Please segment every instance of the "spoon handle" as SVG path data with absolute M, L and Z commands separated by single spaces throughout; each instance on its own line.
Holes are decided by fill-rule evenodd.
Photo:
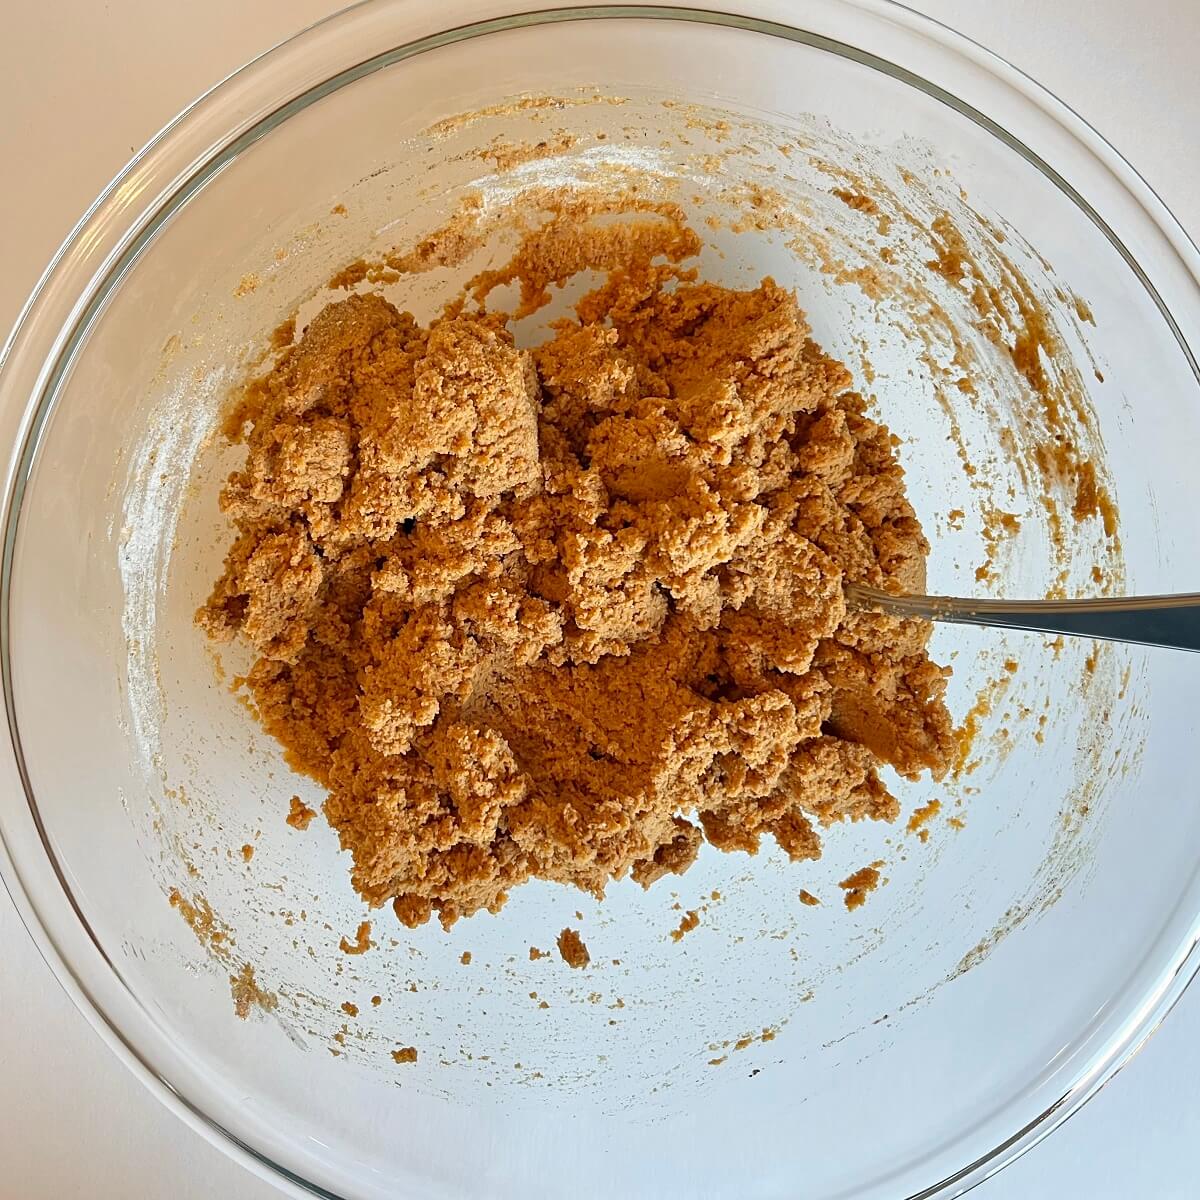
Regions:
M 898 616 L 917 617 L 962 624 L 1003 627 L 1181 649 L 1200 652 L 1200 593 L 1155 596 L 1033 601 L 974 600 L 935 596 L 895 595 L 864 585 L 848 583 L 844 591 L 851 607 L 872 609 Z

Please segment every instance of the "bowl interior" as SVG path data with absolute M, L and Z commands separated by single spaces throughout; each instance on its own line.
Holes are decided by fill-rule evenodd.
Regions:
M 388 284 L 388 298 L 424 318 L 512 244 L 503 214 L 536 208 L 536 188 L 639 189 L 680 202 L 705 240 L 703 276 L 745 286 L 768 274 L 796 290 L 821 345 L 846 363 L 902 444 L 911 498 L 931 540 L 930 590 L 961 595 L 1186 590 L 1200 549 L 1189 448 L 1200 444 L 1200 389 L 1157 295 L 1145 285 L 1167 252 L 1099 163 L 1071 160 L 1090 203 L 1122 226 L 1128 250 L 1035 162 L 940 96 L 828 46 L 710 22 L 626 18 L 538 24 L 486 32 L 400 56 L 292 112 L 202 180 L 112 288 L 58 387 L 29 472 L 11 575 L 12 680 L 21 745 L 48 849 L 86 925 L 158 1036 L 152 1066 L 198 1109 L 258 1154 L 314 1185 L 348 1197 L 544 1193 L 570 1179 L 582 1195 L 911 1195 L 987 1154 L 1095 1070 L 1098 1055 L 1164 983 L 1197 912 L 1199 815 L 1185 746 L 1196 737 L 1195 665 L 1187 656 L 1010 633 L 939 629 L 934 656 L 952 664 L 951 708 L 979 729 L 969 761 L 943 783 L 890 781 L 908 814 L 934 797 L 943 805 L 925 843 L 900 825 L 831 829 L 819 864 L 705 852 L 689 874 L 646 891 L 626 880 L 601 903 L 546 883 L 521 888 L 501 914 L 410 932 L 355 897 L 332 831 L 284 824 L 293 793 L 318 807 L 320 791 L 292 773 L 227 684 L 247 663 L 233 650 L 218 660 L 193 623 L 228 540 L 215 496 L 237 457 L 214 436 L 221 404 L 282 320 L 323 304 L 330 274 L 358 256 L 415 243 L 473 195 L 497 218 L 495 233 L 469 261 Z M 1118 540 L 1077 500 L 1077 476 L 1048 469 L 1040 450 L 1053 443 L 1093 466 L 1119 511 Z M 531 954 L 568 925 L 581 929 L 594 964 L 582 973 Z M 888 881 L 856 914 L 844 911 L 836 881 L 880 858 Z M 249 1021 L 236 1020 L 231 985 L 250 965 L 259 991 Z M 366 918 L 375 947 L 358 957 L 338 949 Z M 960 236 L 975 268 L 952 270 L 948 229 Z M 688 909 L 702 920 L 682 942 L 670 936 Z M 395 1064 L 392 1049 L 418 1046 L 417 1064 Z

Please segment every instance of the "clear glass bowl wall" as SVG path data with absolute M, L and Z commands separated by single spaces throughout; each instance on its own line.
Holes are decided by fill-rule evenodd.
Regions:
M 814 868 L 708 852 L 687 876 L 645 892 L 626 881 L 602 903 L 541 884 L 521 889 L 501 915 L 410 932 L 357 901 L 331 831 L 283 824 L 291 794 L 318 802 L 223 684 L 191 616 L 218 569 L 226 535 L 215 494 L 235 459 L 213 435 L 221 401 L 273 329 L 293 311 L 312 312 L 332 271 L 362 253 L 410 243 L 479 187 L 495 205 L 532 183 L 586 183 L 597 165 L 617 161 L 670 181 L 708 239 L 704 275 L 744 285 L 767 273 L 796 288 L 821 343 L 852 366 L 902 443 L 911 496 L 931 535 L 930 589 L 970 595 L 985 543 L 987 495 L 967 485 L 950 424 L 1027 520 L 997 554 L 993 592 L 1036 596 L 1060 581 L 1037 489 L 998 452 L 997 408 L 938 405 L 938 375 L 886 303 L 834 280 L 778 226 L 731 233 L 737 202 L 702 163 L 728 146 L 728 134 L 663 99 L 718 110 L 764 151 L 725 163 L 730 183 L 771 184 L 847 253 L 874 245 L 814 160 L 840 161 L 892 184 L 925 219 L 962 204 L 1013 231 L 1007 243 L 1063 319 L 1119 506 L 1126 588 L 1143 592 L 1196 588 L 1200 392 L 1186 342 L 1200 327 L 1194 254 L 1141 184 L 1090 134 L 1014 74 L 929 26 L 876 5 L 803 4 L 807 33 L 687 12 L 515 21 L 440 37 L 370 62 L 366 53 L 434 30 L 433 6 L 376 5 L 316 29 L 213 95 L 129 175 L 71 246 L 29 317 L 5 366 L 5 417 L 12 440 L 4 666 L 20 763 L 1 810 L 10 886 L 49 958 L 104 1035 L 202 1131 L 292 1185 L 347 1197 L 556 1194 L 889 1197 L 959 1190 L 1023 1147 L 1099 1083 L 1178 993 L 1196 938 L 1200 825 L 1194 779 L 1196 661 L 1162 651 L 1093 646 L 990 631 L 938 630 L 935 649 L 955 667 L 950 700 L 961 717 L 997 679 L 980 720 L 978 769 L 945 785 L 895 783 L 907 811 L 936 795 L 965 828 L 936 823 L 928 845 L 884 827 L 833 829 Z M 534 142 L 552 127 L 577 139 L 564 153 L 497 175 L 474 153 L 495 136 Z M 527 93 L 586 101 L 482 119 L 441 140 L 423 134 L 435 121 Z M 584 976 L 527 954 L 569 924 L 582 928 L 595 964 Z M 280 1005 L 246 1022 L 234 1020 L 228 975 L 246 961 Z M 463 279 L 440 271 L 389 289 L 398 304 L 428 317 Z M 835 881 L 877 857 L 890 880 L 856 915 L 842 911 Z M 1114 562 L 1102 534 L 1075 530 L 1067 589 L 1091 591 L 1091 565 Z M 171 888 L 208 904 L 227 937 L 204 946 L 165 899 Z M 336 947 L 369 914 L 377 948 L 355 959 Z M 963 329 L 972 322 L 969 300 L 949 286 L 937 294 Z M 676 944 L 681 909 L 709 903 L 701 928 Z M 1069 320 L 1073 294 L 1086 298 L 1096 324 Z M 778 161 L 769 148 L 787 142 L 813 150 Z M 395 1065 L 391 1049 L 417 1045 L 417 1064 Z M 798 905 L 801 886 L 827 900 L 818 910 Z M 622 105 L 587 101 L 597 86 Z

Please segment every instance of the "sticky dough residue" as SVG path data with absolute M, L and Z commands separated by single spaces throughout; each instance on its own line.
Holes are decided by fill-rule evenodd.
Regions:
M 1102 563 L 1109 589 L 1124 579 L 1116 510 L 1082 375 L 1062 327 L 1061 290 L 1035 284 L 1008 248 L 1019 236 L 976 214 L 961 195 L 956 199 L 909 171 L 890 181 L 831 158 L 831 147 L 802 147 L 812 167 L 830 178 L 829 195 L 854 212 L 858 230 L 842 239 L 812 211 L 798 210 L 777 186 L 737 183 L 727 189 L 729 201 L 743 209 L 732 228 L 783 231 L 792 250 L 839 285 L 859 288 L 916 344 L 959 452 L 965 483 L 976 493 L 985 555 L 975 572 L 976 581 L 991 590 L 1003 583 L 999 547 L 1020 532 L 1022 516 L 1041 519 L 1055 571 L 1043 594 L 1064 595 L 1081 550 L 1080 522 L 1089 523 L 1091 556 Z M 980 462 L 962 432 L 962 412 L 976 412 L 993 428 L 1002 454 Z M 1000 459 L 1017 477 L 997 498 L 996 467 Z M 1073 297 L 1066 320 L 1076 325 L 1091 312 Z M 1025 514 L 1007 510 L 1024 501 Z
M 422 236 L 389 238 L 345 271 L 332 295 L 310 271 L 327 238 L 345 236 L 375 185 L 339 199 L 332 218 L 297 229 L 286 254 L 265 255 L 259 286 L 235 302 L 262 315 L 258 346 L 279 326 L 279 347 L 329 298 L 383 285 L 397 301 L 415 287 L 438 305 L 465 277 L 504 261 L 539 214 L 536 196 L 565 187 L 597 196 L 636 183 L 647 205 L 678 205 L 706 238 L 706 271 L 752 260 L 765 241 L 784 243 L 830 294 L 865 298 L 876 310 L 875 331 L 855 330 L 853 344 L 829 346 L 852 367 L 863 390 L 888 399 L 883 342 L 912 367 L 913 405 L 937 407 L 957 455 L 962 487 L 948 489 L 945 522 L 933 511 L 934 578 L 945 576 L 947 546 L 960 556 L 962 587 L 997 592 L 1017 572 L 1038 593 L 1122 590 L 1120 542 L 1103 528 L 1111 489 L 1077 363 L 1087 362 L 1091 309 L 1044 267 L 1016 230 L 971 206 L 928 151 L 913 144 L 872 153 L 818 123 L 786 134 L 753 120 L 670 104 L 665 121 L 627 107 L 575 96 L 568 101 L 529 99 L 441 123 L 427 141 L 478 174 L 457 186 L 458 209 L 446 220 L 444 182 L 416 189 L 412 212 L 380 212 L 375 229 L 391 221 Z M 149 806 L 142 835 L 167 890 L 188 872 L 180 893 L 207 896 L 244 949 L 221 974 L 234 977 L 248 959 L 279 1001 L 274 1015 L 292 1036 L 372 1067 L 395 1045 L 393 993 L 405 996 L 405 1034 L 437 1074 L 417 1086 L 450 1097 L 471 1086 L 592 1088 L 610 1099 L 611 1071 L 569 1057 L 575 1012 L 570 993 L 538 979 L 561 1034 L 546 1041 L 534 1069 L 510 992 L 551 961 L 526 961 L 528 943 L 547 945 L 563 922 L 526 928 L 518 962 L 473 943 L 478 998 L 463 996 L 462 1022 L 488 1036 L 489 1045 L 466 1044 L 443 1025 L 447 996 L 435 990 L 448 969 L 419 939 L 347 958 L 336 942 L 362 915 L 345 896 L 314 897 L 312 875 L 271 854 L 293 784 L 282 776 L 252 865 L 225 851 L 246 838 L 228 825 L 228 796 L 209 790 L 160 727 L 176 719 L 172 678 L 161 678 L 154 645 L 168 635 L 160 597 L 188 564 L 196 505 L 212 505 L 212 493 L 158 485 L 163 472 L 186 481 L 214 408 L 195 404 L 195 378 L 213 379 L 228 369 L 228 349 L 190 339 L 172 352 L 190 370 L 144 444 L 130 449 L 122 573 L 133 584 L 125 618 L 132 648 L 126 688 L 149 774 L 162 777 L 164 796 Z M 922 827 L 930 843 L 904 838 L 931 870 L 979 825 L 966 806 L 983 803 L 1015 739 L 1060 738 L 1059 724 L 1077 714 L 1084 730 L 1045 862 L 1016 891 L 1016 900 L 958 966 L 967 970 L 1015 927 L 1049 905 L 1087 856 L 1113 776 L 1137 770 L 1137 678 L 1121 672 L 1120 651 L 1104 650 L 1080 677 L 1075 714 L 1055 707 L 1040 656 L 1030 655 L 1004 694 L 989 681 L 1003 678 L 1003 651 L 955 661 L 956 683 L 973 682 L 955 709 L 970 708 L 975 689 L 989 701 L 975 740 L 979 770 L 937 789 L 942 814 Z M 679 915 L 660 915 L 654 934 L 679 956 L 722 945 L 708 968 L 777 971 L 780 991 L 767 990 L 745 1027 L 782 1025 L 795 1006 L 839 987 L 919 900 L 889 853 L 891 885 L 869 903 L 881 922 L 837 957 L 805 962 L 794 940 L 827 910 L 845 922 L 835 885 L 873 852 L 804 880 L 828 902 L 815 908 L 797 902 L 794 876 L 774 889 L 770 862 L 753 878 L 722 879 L 723 907 L 679 947 L 661 934 Z M 664 1006 L 694 1005 L 694 1032 L 721 1045 L 731 1026 L 662 957 L 632 978 L 604 954 L 603 922 L 587 930 L 598 987 L 608 970 L 621 976 L 625 1005 L 604 1024 L 614 1056 L 647 1045 L 643 1020 Z M 694 1042 L 659 1029 L 628 1094 L 683 1104 L 698 1078 L 687 1061 Z M 785 895 L 794 911 L 743 942 L 747 914 Z M 353 985 L 362 991 L 355 1034 L 348 1037 L 342 1004 Z M 929 803 L 930 792 L 903 791 L 906 813 Z M 1066 457 L 1047 449 L 1047 434 L 1070 441 Z M 1069 646 L 1052 672 L 1074 663 Z M 531 122 L 523 134 L 511 132 L 516 117 Z M 349 262 L 363 241 L 334 259 Z M 1134 747 L 1118 761 L 1112 747 Z

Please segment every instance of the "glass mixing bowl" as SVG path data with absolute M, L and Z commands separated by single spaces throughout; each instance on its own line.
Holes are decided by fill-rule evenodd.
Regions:
M 770 272 L 797 290 L 821 343 L 847 361 L 894 431 L 931 542 L 930 588 L 950 593 L 1195 589 L 1200 547 L 1194 450 L 1200 443 L 1200 258 L 1162 204 L 1119 156 L 1059 102 L 978 46 L 883 0 L 728 0 L 721 13 L 681 7 L 576 6 L 529 13 L 510 0 L 382 1 L 353 8 L 279 47 L 211 91 L 141 152 L 88 213 L 48 270 L 4 353 L 0 414 L 11 453 L 5 483 L 0 645 L 9 728 L 0 806 L 4 877 L 41 951 L 102 1038 L 189 1125 L 291 1191 L 343 1197 L 579 1195 L 881 1198 L 959 1194 L 1036 1142 L 1101 1086 L 1159 1023 L 1198 966 L 1200 813 L 1189 754 L 1199 741 L 1195 657 L 986 631 L 938 630 L 934 652 L 954 665 L 950 704 L 976 735 L 971 760 L 944 783 L 896 784 L 906 814 L 933 797 L 943 810 L 924 832 L 868 824 L 830 830 L 818 865 L 706 852 L 688 875 L 645 892 L 625 881 L 602 903 L 545 884 L 522 887 L 501 914 L 411 932 L 360 905 L 330 830 L 284 825 L 290 795 L 318 802 L 225 686 L 192 617 L 217 569 L 225 536 L 214 495 L 233 458 L 212 435 L 222 398 L 281 320 L 312 311 L 331 272 L 359 254 L 411 241 L 472 192 L 501 207 L 540 182 L 579 184 L 625 170 L 675 193 L 706 233 L 705 274 L 736 281 Z M 1031 468 L 1028 382 L 1040 373 L 1076 405 L 1078 435 L 1120 508 L 1121 552 L 1083 512 L 1055 533 L 1047 481 Z M 928 236 L 942 212 L 1056 330 L 1056 359 L 1021 357 L 982 312 Z M 462 276 L 444 269 L 390 286 L 399 302 L 427 315 Z M 580 928 L 593 956 L 586 973 L 528 955 L 567 925 Z M 838 879 L 877 858 L 889 882 L 852 914 L 838 902 Z M 905 213 L 887 224 L 834 194 L 856 181 Z M 534 151 L 509 172 L 488 158 L 497 137 Z M 886 242 L 901 274 L 882 292 L 869 283 Z M 374 947 L 357 957 L 337 949 L 367 917 Z M 682 941 L 669 936 L 687 909 L 702 920 Z M 1019 530 L 995 525 L 996 507 L 1019 514 Z M 417 1063 L 395 1063 L 390 1052 L 412 1044 Z

